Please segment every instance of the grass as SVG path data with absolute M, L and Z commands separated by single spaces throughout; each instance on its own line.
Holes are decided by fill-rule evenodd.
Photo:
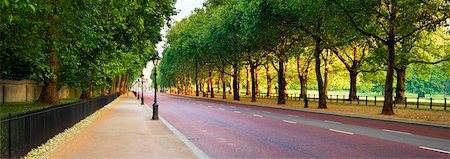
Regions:
M 321 112 L 325 112 L 343 114 L 360 116 L 367 117 L 386 119 L 391 119 L 403 121 L 407 121 L 423 123 L 441 125 L 450 126 L 450 111 L 438 110 L 421 109 L 409 108 L 403 108 L 403 106 L 398 106 L 394 108 L 395 115 L 381 115 L 382 106 L 382 102 L 376 106 L 372 106 L 360 105 L 345 103 L 334 103 L 327 102 L 327 109 L 318 109 L 318 101 L 309 101 L 309 108 L 304 108 L 304 101 L 299 101 L 287 100 L 287 104 L 282 105 L 278 105 L 276 99 L 258 98 L 256 102 L 251 102 L 251 97 L 241 97 L 241 101 L 234 101 L 232 96 L 228 94 L 227 99 L 222 99 L 221 94 L 215 94 L 217 97 L 211 100 L 217 100 L 231 102 L 236 103 L 251 104 L 263 106 L 277 107 L 293 109 L 302 110 Z M 202 97 L 195 97 L 198 98 L 204 98 Z
M 52 105 L 40 104 L 42 103 L 26 102 L 14 102 L 12 103 L 7 103 L 0 105 L 0 116 L 7 116 L 9 112 L 10 113 L 18 113 L 30 110 L 35 110 L 49 107 Z M 68 98 L 66 99 L 62 99 L 60 100 L 60 104 L 75 102 L 79 100 L 78 98 Z
M 429 103 L 430 98 L 433 98 L 433 103 L 444 103 L 444 96 L 443 94 L 425 94 L 425 98 L 420 98 L 419 101 L 425 102 Z M 362 99 L 366 97 L 367 95 L 369 100 L 374 100 L 375 95 L 376 96 L 378 101 L 379 100 L 384 100 L 384 98 L 381 92 L 366 92 L 358 91 L 357 94 Z M 338 95 L 340 99 L 345 97 L 348 98 L 349 92 L 349 90 L 329 90 L 327 94 L 333 98 L 333 99 L 337 97 L 335 96 Z M 411 93 L 407 92 L 406 91 L 405 96 L 406 97 L 408 102 L 416 102 L 417 98 L 418 95 L 415 93 Z M 307 94 L 311 97 L 315 96 L 318 97 L 318 90 L 307 90 Z M 288 88 L 287 93 L 291 95 L 296 95 L 298 96 L 300 94 L 300 90 L 295 90 L 289 89 Z M 245 88 L 241 88 L 243 89 L 240 89 L 241 94 L 245 94 L 246 91 Z M 264 89 L 261 89 L 260 91 L 261 93 L 265 93 L 268 91 Z M 445 98 L 447 98 L 448 102 L 450 102 L 450 99 L 448 95 Z M 274 89 L 272 89 L 273 93 L 277 91 Z

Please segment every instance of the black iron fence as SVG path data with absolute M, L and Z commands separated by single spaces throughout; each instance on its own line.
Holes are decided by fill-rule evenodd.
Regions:
M 114 100 L 119 96 L 119 92 L 115 94 L 98 97 L 73 103 L 63 104 L 50 107 L 39 110 L 15 114 L 10 114 L 6 117 L 0 118 L 0 158 L 18 158 L 28 153 L 31 149 L 35 148 L 66 129 L 71 127 L 78 122 Z
M 394 107 L 415 108 L 430 109 L 434 109 L 447 110 L 448 105 L 447 102 L 447 98 L 438 99 L 434 98 L 420 98 L 418 97 L 413 99 L 405 98 L 405 102 L 399 103 L 401 104 L 394 103 Z M 358 96 L 358 98 L 353 100 L 349 100 L 348 96 L 342 95 L 329 95 L 327 101 L 331 103 L 335 103 L 350 104 L 367 105 L 378 106 L 382 106 L 384 101 L 384 96 Z M 298 94 L 287 94 L 286 99 L 291 100 L 305 100 Z M 273 94 L 267 95 L 267 93 L 261 93 L 256 96 L 262 98 L 271 98 L 275 99 L 278 98 L 278 94 Z M 318 95 L 314 94 L 307 94 L 308 101 L 318 101 Z M 247 96 L 249 95 L 244 95 Z

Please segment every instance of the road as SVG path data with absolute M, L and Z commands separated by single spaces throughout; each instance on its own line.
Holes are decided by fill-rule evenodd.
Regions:
M 160 115 L 188 138 L 193 143 L 212 158 L 348 158 L 450 158 L 450 129 L 423 126 L 392 122 L 346 117 L 313 113 L 260 107 L 194 98 L 165 94 L 159 94 L 158 99 Z M 151 106 L 153 102 L 152 95 L 148 94 L 146 98 L 146 104 Z

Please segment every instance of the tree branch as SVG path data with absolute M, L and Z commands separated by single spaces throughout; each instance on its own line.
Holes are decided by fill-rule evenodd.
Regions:
M 383 42 L 383 43 L 387 43 L 387 40 L 384 39 L 374 34 L 373 34 L 361 29 L 349 12 L 340 4 L 335 0 L 332 0 L 330 1 L 334 3 L 339 6 L 338 7 L 342 9 L 350 20 L 352 24 L 355 28 L 357 30 L 364 35 L 372 37 Z

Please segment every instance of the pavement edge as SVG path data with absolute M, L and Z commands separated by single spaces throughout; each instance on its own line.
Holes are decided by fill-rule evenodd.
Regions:
M 166 120 L 160 115 L 159 116 L 160 121 L 170 129 L 185 145 L 200 159 L 211 159 L 209 156 L 194 144 L 184 135 L 177 129 Z M 152 112 L 151 108 L 146 104 L 144 104 L 148 111 Z

